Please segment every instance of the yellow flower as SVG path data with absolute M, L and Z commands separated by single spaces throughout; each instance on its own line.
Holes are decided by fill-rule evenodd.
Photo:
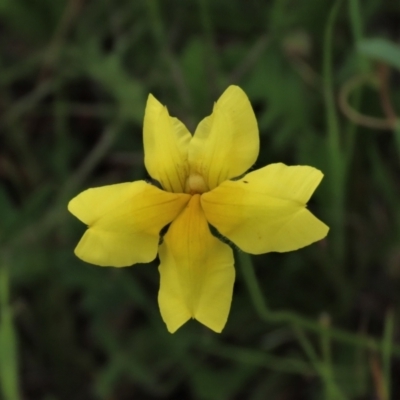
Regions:
M 180 120 L 170 116 L 166 107 L 149 94 L 144 119 L 144 141 L 145 165 L 150 176 L 161 184 L 162 190 L 145 181 L 117 184 L 86 190 L 70 201 L 68 210 L 89 227 L 74 251 L 81 260 L 97 265 L 120 267 L 149 262 L 155 259 L 158 251 L 160 260 L 160 288 L 158 298 L 161 314 L 169 332 L 173 333 L 192 317 L 216 332 L 221 332 L 226 323 L 230 307 L 235 276 L 233 252 L 230 247 L 211 234 L 209 224 L 241 249 L 252 254 L 293 251 L 326 237 L 329 228 L 306 209 L 306 204 L 323 177 L 321 171 L 308 166 L 289 166 L 279 163 L 270 165 L 243 175 L 255 162 L 259 151 L 259 133 L 254 113 L 246 94 L 238 86 L 230 86 L 215 104 L 212 114 L 200 122 L 193 137 Z M 170 224 L 160 246 L 160 230 Z

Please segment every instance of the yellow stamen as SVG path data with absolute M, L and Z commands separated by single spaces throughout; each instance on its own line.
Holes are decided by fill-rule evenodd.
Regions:
M 191 173 L 193 174 L 190 174 L 186 181 L 185 190 L 185 192 L 190 194 L 192 195 L 197 194 L 201 194 L 208 191 L 209 190 L 204 179 L 200 174 L 196 173 Z

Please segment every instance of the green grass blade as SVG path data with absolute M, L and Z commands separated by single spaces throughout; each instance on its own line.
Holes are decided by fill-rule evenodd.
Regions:
M 13 323 L 12 311 L 8 303 L 9 299 L 9 282 L 7 270 L 3 265 L 0 269 L 0 309 L 1 313 L 0 326 L 0 379 L 1 391 L 5 400 L 20 400 L 18 377 L 17 346 L 15 333 Z

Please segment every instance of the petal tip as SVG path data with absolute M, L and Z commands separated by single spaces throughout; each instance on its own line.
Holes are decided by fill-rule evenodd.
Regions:
M 85 204 L 82 203 L 82 198 L 85 194 L 91 190 L 92 189 L 88 189 L 78 194 L 68 202 L 67 207 L 67 209 L 70 213 L 81 221 L 87 224 L 87 218 L 85 218 L 86 212 L 86 208 Z
M 223 321 L 213 321 L 208 318 L 205 318 L 205 316 L 198 316 L 193 317 L 199 322 L 214 332 L 220 334 L 224 328 L 227 322 L 227 318 Z
M 157 111 L 159 112 L 163 105 L 153 94 L 149 93 L 146 104 L 145 116 L 146 118 L 146 113 L 148 114 L 150 110 Z
M 155 96 L 151 93 L 149 93 L 147 100 L 147 102 L 155 102 L 160 103 Z

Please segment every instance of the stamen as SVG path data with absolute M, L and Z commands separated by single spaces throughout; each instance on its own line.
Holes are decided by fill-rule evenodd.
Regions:
M 204 179 L 200 174 L 196 173 L 191 173 L 187 179 L 185 187 L 185 192 L 188 193 L 192 195 L 196 194 L 200 194 L 208 191 L 209 190 Z

